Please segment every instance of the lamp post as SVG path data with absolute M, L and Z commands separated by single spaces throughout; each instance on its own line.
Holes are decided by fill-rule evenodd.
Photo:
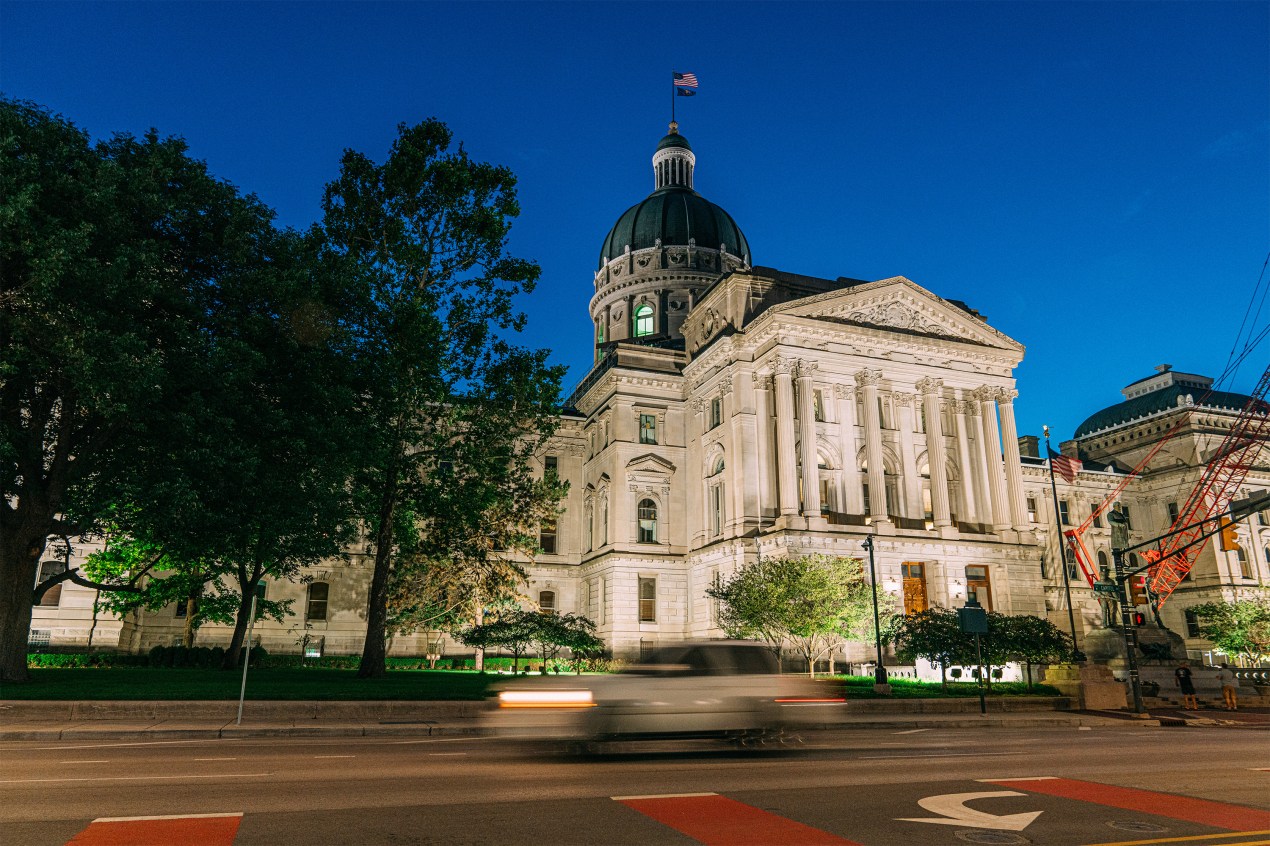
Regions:
M 862 545 L 868 552 L 873 608 L 875 623 L 875 640 L 877 657 L 875 671 L 875 692 L 890 693 L 890 688 L 887 673 L 884 666 L 880 626 L 880 615 L 878 602 L 877 585 L 874 557 L 874 546 L 873 537 L 869 536 L 864 540 Z

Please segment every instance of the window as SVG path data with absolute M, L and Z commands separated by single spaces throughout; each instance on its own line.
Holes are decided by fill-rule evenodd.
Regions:
M 638 581 L 639 609 L 639 622 L 656 622 L 656 579 L 640 577 Z
M 585 518 L 584 522 L 585 528 L 585 538 L 586 546 L 585 551 L 592 551 L 594 543 L 594 509 L 589 503 L 585 510 Z
M 1267 564 L 1270 564 L 1270 544 L 1264 548 L 1264 557 Z
M 50 578 L 66 572 L 67 568 L 66 562 L 51 560 L 42 562 L 37 575 L 36 586 Z M 47 590 L 42 596 L 37 607 L 57 607 L 60 603 L 60 596 L 62 589 L 62 583 L 58 583 Z
M 642 304 L 636 308 L 633 316 L 634 324 L 633 336 L 638 337 L 651 336 L 654 332 L 654 327 L 653 308 L 647 304 Z
M 1090 505 L 1091 516 L 1093 517 L 1092 526 L 1096 528 L 1103 528 L 1103 524 L 1101 514 L 1098 513 L 1098 505 L 1094 504 Z
M 1185 609 L 1185 618 L 1188 637 L 1197 638 L 1202 636 L 1200 629 L 1200 625 L 1196 613 L 1190 609 Z
M 1122 506 L 1122 512 L 1124 516 L 1125 520 L 1125 524 L 1127 529 L 1133 529 L 1132 521 L 1130 513 L 1130 508 L 1127 506 Z
M 813 417 L 815 421 L 822 422 L 825 420 L 824 407 L 822 391 L 818 389 L 813 391 Z
M 544 476 L 554 477 L 558 475 L 558 457 L 554 455 L 548 455 L 544 457 Z
M 1069 505 L 1067 500 L 1059 500 L 1059 512 L 1060 520 L 1062 525 L 1071 525 L 1069 514 Z
M 710 520 L 711 536 L 717 536 L 722 533 L 723 511 L 722 484 L 715 484 L 710 487 L 710 507 L 711 511 Z
M 1097 558 L 1099 569 L 1099 576 L 1102 578 L 1110 574 L 1110 565 L 1109 558 L 1105 550 L 1097 550 Z
M 655 503 L 649 499 L 640 500 L 637 511 L 638 523 L 638 543 L 657 543 L 657 508 Z
M 541 552 L 547 554 L 555 554 L 557 550 L 557 519 L 550 519 L 543 522 L 540 527 L 539 538 L 539 547 Z
M 976 601 L 986 610 L 992 610 L 992 603 L 989 572 L 988 567 L 983 565 L 972 565 L 965 568 L 967 595 L 967 602 Z
M 1169 523 L 1171 527 L 1177 521 L 1179 514 L 1179 508 L 1177 502 L 1169 502 L 1167 506 Z
M 309 585 L 308 590 L 305 619 L 309 621 L 325 621 L 327 617 L 327 611 L 329 592 L 329 584 L 324 582 L 314 582 Z
M 601 534 L 601 546 L 609 544 L 609 507 L 606 495 L 601 507 L 601 520 L 600 524 Z
M 603 344 L 605 339 L 604 326 L 603 322 L 597 322 L 596 327 L 596 345 Z
M 918 613 L 928 608 L 927 588 L 924 573 L 924 562 L 906 562 L 902 564 L 904 612 L 906 616 Z
M 556 595 L 554 591 L 550 590 L 544 590 L 539 592 L 538 602 L 540 610 L 546 612 L 554 612 L 556 609 Z
M 1241 579 L 1250 580 L 1254 578 L 1249 557 L 1241 545 L 1236 547 L 1236 554 L 1240 567 Z
M 1028 520 L 1033 523 L 1038 522 L 1037 511 L 1037 501 L 1035 497 L 1027 497 L 1026 504 Z
M 639 414 L 639 442 L 643 444 L 657 444 L 657 422 L 656 415 L 652 414 Z
M 710 428 L 712 429 L 721 425 L 723 414 L 721 397 L 716 397 L 711 400 L 710 411 Z

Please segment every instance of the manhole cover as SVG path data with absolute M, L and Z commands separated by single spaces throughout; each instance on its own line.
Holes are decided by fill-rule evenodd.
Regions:
M 994 846 L 1024 846 L 1033 842 L 1021 835 L 1005 832 L 977 830 L 961 830 L 954 833 L 956 837 L 964 842 L 975 844 L 990 844 Z
M 1169 831 L 1168 828 L 1151 822 L 1128 820 L 1115 820 L 1107 822 L 1107 825 L 1114 829 L 1122 831 L 1140 833 L 1163 833 Z

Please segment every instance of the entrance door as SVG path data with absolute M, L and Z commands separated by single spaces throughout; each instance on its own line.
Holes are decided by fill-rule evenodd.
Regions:
M 928 604 L 926 582 L 924 574 L 924 562 L 905 562 L 902 564 L 904 611 L 905 615 L 915 614 L 928 609 Z

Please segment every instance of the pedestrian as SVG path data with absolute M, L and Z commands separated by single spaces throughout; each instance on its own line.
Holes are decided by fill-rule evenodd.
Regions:
M 1185 710 L 1200 710 L 1193 682 L 1192 674 L 1187 661 L 1183 660 L 1175 671 L 1175 683 L 1181 690 L 1183 697 Z
M 1226 663 L 1222 663 L 1219 668 L 1217 678 L 1220 684 L 1225 708 L 1231 711 L 1237 710 L 1237 680 L 1233 671 Z

